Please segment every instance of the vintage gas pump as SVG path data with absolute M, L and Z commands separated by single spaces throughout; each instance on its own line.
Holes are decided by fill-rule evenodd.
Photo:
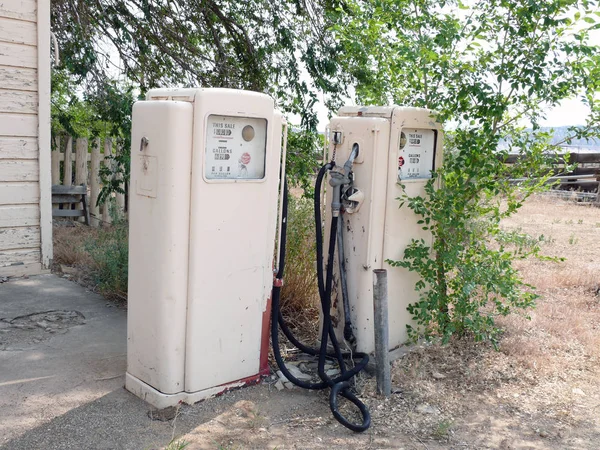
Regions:
M 409 196 L 425 195 L 424 187 L 434 169 L 441 166 L 443 134 L 441 126 L 426 109 L 392 106 L 388 107 L 343 107 L 330 123 L 329 155 L 341 164 L 348 160 L 354 149 L 358 148 L 358 155 L 353 159 L 351 183 L 344 186 L 338 232 L 338 249 L 343 249 L 343 254 L 338 253 L 341 264 L 334 266 L 334 290 L 332 294 L 332 314 L 338 337 L 347 341 L 356 351 L 370 353 L 374 352 L 372 273 L 374 269 L 390 268 L 384 261 L 402 259 L 404 250 L 413 238 L 431 242 L 431 234 L 418 223 L 419 218 L 408 208 L 399 208 L 398 198 L 404 189 Z M 411 323 L 411 317 L 406 309 L 409 304 L 418 301 L 418 294 L 414 289 L 419 276 L 402 268 L 394 268 L 388 272 L 389 350 L 395 349 L 407 340 L 406 325 Z M 331 187 L 326 193 L 325 230 L 331 225 L 335 201 Z
M 330 389 L 329 403 L 334 417 L 347 428 L 361 433 L 370 427 L 370 412 L 353 391 L 352 380 L 367 364 L 374 347 L 372 271 L 384 267 L 386 259 L 400 259 L 406 246 L 414 239 L 431 240 L 431 236 L 417 223 L 418 219 L 410 210 L 398 208 L 397 198 L 403 188 L 411 196 L 424 194 L 424 187 L 432 171 L 442 163 L 442 133 L 440 124 L 436 123 L 427 109 L 392 107 L 345 107 L 331 120 L 328 162 L 319 170 L 315 185 L 315 224 L 317 255 L 317 277 L 321 307 L 320 348 L 314 349 L 298 341 L 287 326 L 279 309 L 279 298 L 284 274 L 287 197 L 284 197 L 280 257 L 280 263 L 273 288 L 271 334 L 274 356 L 283 374 L 297 386 L 309 389 Z M 418 299 L 414 289 L 417 277 L 407 271 L 393 270 L 388 278 L 390 330 L 390 350 L 406 341 L 406 326 L 411 320 L 405 307 Z M 279 329 L 299 350 L 317 357 L 320 382 L 307 382 L 299 379 L 287 369 L 279 348 Z M 338 410 L 338 395 L 355 404 L 361 415 L 361 422 L 350 421 Z M 324 370 L 326 359 L 339 365 L 340 374 L 332 378 Z M 326 175 L 328 179 L 325 201 L 325 225 L 322 230 L 322 188 Z
M 192 403 L 231 388 L 255 381 L 268 372 L 268 339 L 274 243 L 276 235 L 280 173 L 282 157 L 282 129 L 285 123 L 270 97 L 258 93 L 225 89 L 158 89 L 149 92 L 146 101 L 136 102 L 133 111 L 130 214 L 127 389 L 159 408 L 183 402 Z

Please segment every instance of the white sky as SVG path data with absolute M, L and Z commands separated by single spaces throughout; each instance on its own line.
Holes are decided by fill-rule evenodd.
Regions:
M 546 120 L 541 122 L 540 125 L 545 126 L 552 127 L 576 125 L 581 125 L 585 123 L 586 118 L 589 113 L 589 107 L 578 100 L 572 99 L 564 101 L 557 107 L 549 111 L 547 115 Z

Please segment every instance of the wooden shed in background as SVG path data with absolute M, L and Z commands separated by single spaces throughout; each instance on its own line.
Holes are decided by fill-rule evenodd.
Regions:
M 0 276 L 32 275 L 49 269 L 52 257 L 51 166 L 50 125 L 50 0 L 1 0 L 0 5 Z

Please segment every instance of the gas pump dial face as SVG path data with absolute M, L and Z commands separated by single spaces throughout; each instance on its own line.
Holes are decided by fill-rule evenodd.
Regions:
M 256 180 L 265 178 L 266 137 L 267 133 L 267 119 L 232 116 L 210 115 L 207 120 L 205 158 L 205 178 L 209 180 L 219 179 L 230 180 Z
M 404 181 L 414 179 L 427 179 L 431 178 L 431 172 L 434 168 L 435 146 L 435 130 L 427 129 L 405 129 L 401 131 L 398 154 L 398 181 Z

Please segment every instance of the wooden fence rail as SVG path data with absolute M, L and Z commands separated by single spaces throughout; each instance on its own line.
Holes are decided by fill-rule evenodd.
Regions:
M 600 185 L 600 152 L 576 153 L 573 152 L 557 155 L 550 159 L 550 166 L 547 173 L 555 175 L 549 180 L 556 183 L 562 189 L 566 189 L 570 190 L 577 189 L 581 191 L 593 192 L 598 193 Z M 512 154 L 507 156 L 503 161 L 507 164 L 513 164 L 519 161 L 521 155 Z M 565 160 L 569 164 L 576 164 L 576 166 L 571 172 L 565 173 Z M 522 182 L 527 180 L 527 178 L 513 179 L 510 182 Z M 600 200 L 600 196 L 596 197 Z
M 99 207 L 96 203 L 102 187 L 99 173 L 102 166 L 109 166 L 114 163 L 109 157 L 115 155 L 115 141 L 110 138 L 101 139 L 97 138 L 90 142 L 87 138 L 80 138 L 74 139 L 70 136 L 54 136 L 54 147 L 52 153 L 52 185 L 61 185 L 68 186 L 85 184 L 88 188 L 88 193 L 90 213 L 90 224 L 97 227 L 101 224 L 111 224 L 110 208 L 115 208 L 118 214 L 126 214 L 125 195 L 120 193 L 113 194 Z M 70 205 L 63 204 L 62 208 L 69 208 Z M 53 208 L 58 208 L 59 204 L 54 204 Z

